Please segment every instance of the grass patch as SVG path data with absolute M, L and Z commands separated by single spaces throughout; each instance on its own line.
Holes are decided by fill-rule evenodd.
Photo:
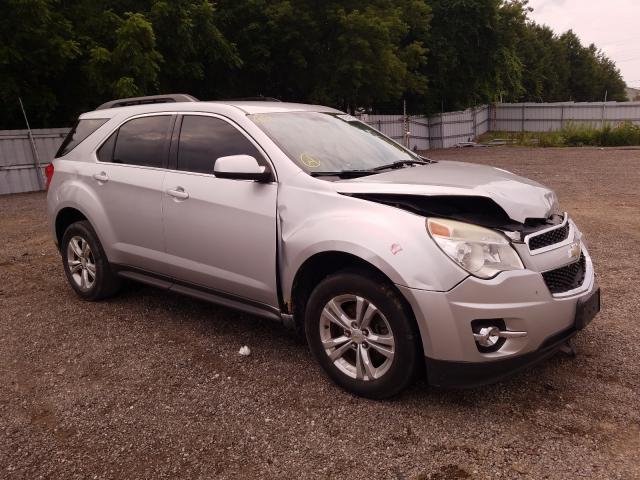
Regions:
M 601 128 L 594 128 L 573 124 L 569 124 L 559 131 L 549 132 L 492 132 L 485 135 L 480 139 L 481 143 L 489 143 L 500 139 L 504 140 L 509 144 L 524 146 L 555 147 L 570 147 L 593 146 L 611 147 L 616 146 L 640 146 L 640 126 L 629 122 L 624 122 L 614 126 L 608 124 Z

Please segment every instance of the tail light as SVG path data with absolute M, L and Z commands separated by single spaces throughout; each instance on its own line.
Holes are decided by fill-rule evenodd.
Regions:
M 45 185 L 45 189 L 48 189 L 51 183 L 53 176 L 54 172 L 54 168 L 53 163 L 49 163 L 45 168 L 46 181 Z

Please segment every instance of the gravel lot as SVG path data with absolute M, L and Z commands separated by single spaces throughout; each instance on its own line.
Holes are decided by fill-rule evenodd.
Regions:
M 561 355 L 513 379 L 494 386 L 462 391 L 434 390 L 419 382 L 395 400 L 383 402 L 368 401 L 348 395 L 329 382 L 312 360 L 306 346 L 275 323 L 142 286 L 131 286 L 118 297 L 102 303 L 81 302 L 65 283 L 60 260 L 46 226 L 44 193 L 0 196 L 0 426 L 0 478 L 374 478 L 420 479 L 513 478 L 640 478 L 640 269 L 640 150 L 565 149 L 533 149 L 498 147 L 429 152 L 430 157 L 492 164 L 541 181 L 557 190 L 563 207 L 570 211 L 587 236 L 603 291 L 603 312 L 577 339 L 578 357 L 574 359 Z M 241 345 L 249 345 L 253 354 L 244 358 L 237 354 Z

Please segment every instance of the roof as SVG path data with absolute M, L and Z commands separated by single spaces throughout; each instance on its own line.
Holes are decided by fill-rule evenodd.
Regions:
M 156 103 L 100 109 L 82 114 L 80 118 L 110 118 L 126 112 L 132 115 L 147 113 L 181 111 L 191 111 L 217 113 L 223 113 L 231 108 L 240 110 L 246 114 L 269 113 L 296 112 L 310 111 L 314 112 L 343 113 L 335 109 L 326 106 L 270 101 L 260 101 L 230 100 L 228 101 L 204 101 L 186 102 Z

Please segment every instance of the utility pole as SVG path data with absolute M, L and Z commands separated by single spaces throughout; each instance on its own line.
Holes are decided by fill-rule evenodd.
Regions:
M 40 165 L 39 157 L 36 145 L 27 117 L 21 98 L 19 96 L 19 101 L 21 108 L 26 124 L 28 132 L 28 136 L 30 143 L 34 165 L 36 170 L 36 174 L 40 190 L 44 190 L 45 186 Z

